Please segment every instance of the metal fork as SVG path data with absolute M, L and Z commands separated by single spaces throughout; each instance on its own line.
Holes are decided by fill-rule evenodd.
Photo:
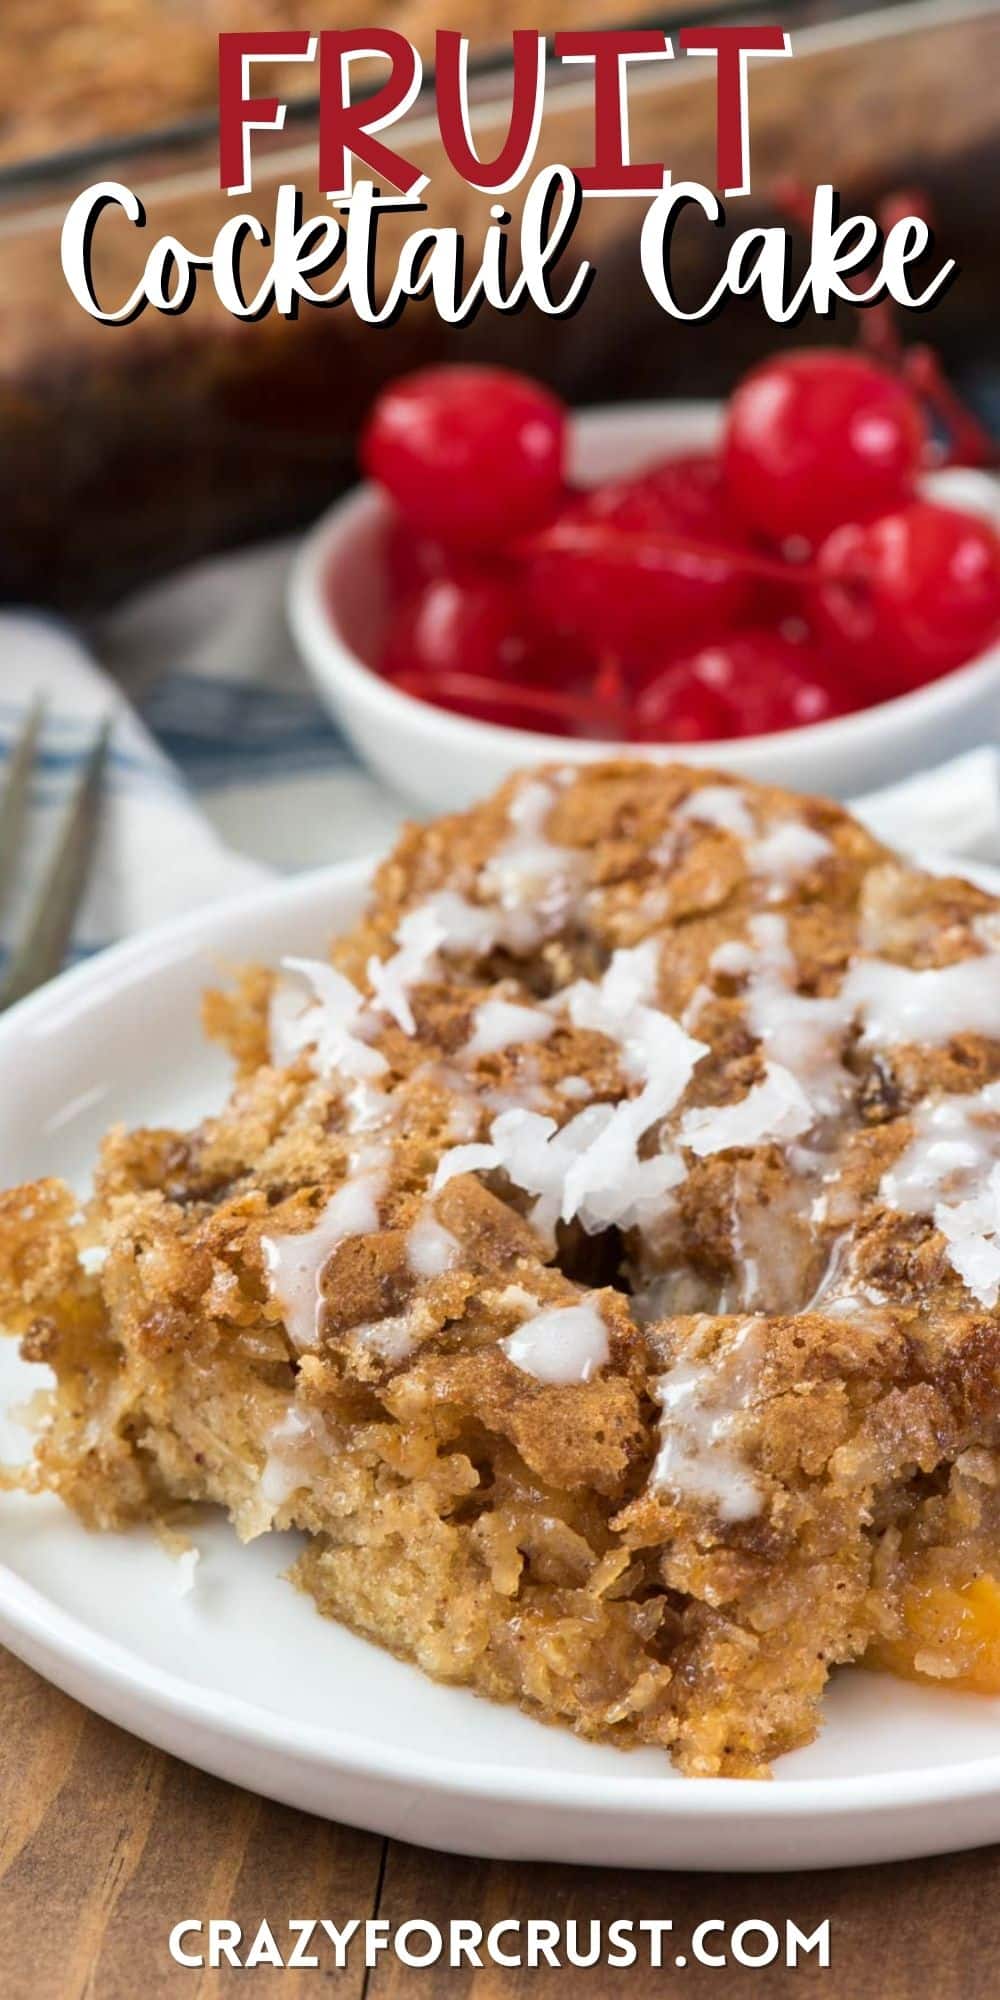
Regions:
M 110 718 L 101 725 L 79 775 L 56 832 L 54 843 L 20 938 L 13 951 L 6 975 L 0 982 L 0 1012 L 9 1007 L 59 972 L 65 957 L 75 916 L 87 883 L 100 816 L 101 793 L 111 731 Z M 44 701 L 35 702 L 12 749 L 0 799 L 0 917 L 9 901 L 27 822 L 32 777 L 46 714 Z

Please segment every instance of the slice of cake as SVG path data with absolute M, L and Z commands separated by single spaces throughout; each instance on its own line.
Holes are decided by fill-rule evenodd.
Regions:
M 26 1481 L 59 1494 L 95 1529 L 150 1519 L 177 1527 L 189 1501 L 223 1505 L 241 1538 L 292 1526 L 305 1538 L 292 1575 L 324 1611 L 423 1667 L 596 1738 L 665 1746 L 685 1771 L 750 1775 L 814 1733 L 830 1667 L 867 1658 L 901 1672 L 1000 1692 L 1000 906 L 980 888 L 923 874 L 886 851 L 838 806 L 687 769 L 612 763 L 522 776 L 477 810 L 408 832 L 377 875 L 367 915 L 322 958 L 247 970 L 234 991 L 207 996 L 207 1028 L 231 1047 L 236 1071 L 228 1103 L 194 1130 L 111 1131 L 85 1208 L 56 1180 L 12 1192 L 0 1201 L 0 1314 L 57 1379 Z

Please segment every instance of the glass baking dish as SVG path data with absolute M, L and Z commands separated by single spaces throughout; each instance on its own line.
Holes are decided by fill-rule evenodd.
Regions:
M 467 328 L 449 329 L 427 304 L 411 304 L 394 327 L 371 328 L 343 307 L 250 324 L 232 319 L 206 287 L 182 318 L 146 313 L 126 329 L 98 325 L 73 300 L 59 268 L 59 236 L 69 202 L 93 180 L 121 179 L 144 199 L 149 243 L 167 229 L 194 248 L 207 249 L 233 205 L 218 189 L 214 124 L 197 118 L 185 126 L 0 169 L 0 506 L 0 588 L 4 596 L 84 611 L 111 602 L 132 584 L 201 554 L 302 524 L 352 478 L 355 430 L 375 390 L 392 374 L 440 358 L 497 360 L 534 371 L 574 401 L 723 392 L 754 357 L 784 340 L 851 338 L 850 313 L 787 333 L 769 323 L 756 302 L 730 306 L 711 324 L 681 325 L 658 310 L 640 278 L 636 202 L 610 198 L 584 203 L 572 250 L 597 264 L 597 278 L 581 314 L 556 324 L 532 309 L 506 319 L 485 311 Z M 734 227 L 777 218 L 766 191 L 790 173 L 808 187 L 833 178 L 847 203 L 870 209 L 881 191 L 916 182 L 931 195 L 945 252 L 959 259 L 963 274 L 933 316 L 933 335 L 954 367 L 973 367 L 989 349 L 998 301 L 992 254 L 998 191 L 995 95 L 1000 18 L 995 5 L 921 3 L 862 10 L 820 5 L 785 9 L 795 60 L 756 65 L 751 81 L 753 195 L 730 205 Z M 630 88 L 632 157 L 667 159 L 676 177 L 714 182 L 715 82 L 711 64 L 690 58 L 637 70 Z M 253 194 L 240 202 L 266 220 L 278 184 L 292 180 L 315 209 L 315 104 L 296 105 L 285 134 L 255 137 Z M 405 126 L 405 149 L 430 176 L 427 222 L 453 223 L 478 241 L 486 207 L 446 166 L 426 85 Z M 587 160 L 592 142 L 592 92 L 573 72 L 553 73 L 537 163 Z M 677 290 L 702 297 L 725 249 L 723 233 L 692 223 L 677 234 Z M 480 66 L 475 82 L 476 130 L 483 145 L 506 126 L 506 70 L 502 60 Z M 123 224 L 100 235 L 100 279 L 119 297 L 138 276 L 136 234 Z M 393 229 L 384 230 L 380 257 L 393 257 Z

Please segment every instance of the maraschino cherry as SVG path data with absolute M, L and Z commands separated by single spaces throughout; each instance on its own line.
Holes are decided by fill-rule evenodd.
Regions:
M 378 668 L 400 687 L 442 707 L 525 729 L 646 742 L 707 742 L 813 725 L 949 672 L 1000 638 L 1000 544 L 989 521 L 916 496 L 916 479 L 929 454 L 919 399 L 951 418 L 952 448 L 972 455 L 932 360 L 885 344 L 885 361 L 832 349 L 784 354 L 752 371 L 732 397 L 721 450 L 686 452 L 582 492 L 565 483 L 565 411 L 543 387 L 500 369 L 432 368 L 387 389 L 375 405 L 362 445 L 366 467 L 396 503 L 384 552 L 392 616 Z
M 533 613 L 544 630 L 596 652 L 640 653 L 669 643 L 693 640 L 727 629 L 747 608 L 754 585 L 729 546 L 693 538 L 685 527 L 678 527 L 652 491 L 638 483 L 599 491 L 563 511 L 554 524 L 522 547 L 524 584 Z
M 906 385 L 878 363 L 852 352 L 818 350 L 787 353 L 754 368 L 731 396 L 722 455 L 725 480 L 734 504 L 751 528 L 780 545 L 797 538 L 814 547 L 835 527 L 847 521 L 863 520 L 904 503 L 912 494 L 925 447 L 925 428 L 918 404 Z
M 719 740 L 765 734 L 823 722 L 856 706 L 858 699 L 843 676 L 808 638 L 792 639 L 769 627 L 747 627 L 668 665 L 642 687 L 635 704 L 637 741 Z M 686 735 L 675 734 L 675 719 L 683 721 Z
M 390 624 L 384 648 L 383 669 L 391 679 L 411 670 L 426 676 L 461 671 L 489 679 L 520 678 L 528 654 L 528 640 L 523 627 L 517 593 L 509 582 L 467 564 L 464 569 L 433 577 L 401 605 Z
M 817 565 L 821 579 L 812 603 L 812 613 L 832 655 L 864 680 L 868 699 L 904 693 L 969 661 L 1000 637 L 1000 539 L 991 523 L 983 517 L 927 501 L 918 501 L 863 525 L 849 523 L 834 530 L 820 551 Z
M 456 548 L 488 549 L 539 527 L 551 517 L 562 492 L 567 416 L 563 405 L 540 384 L 500 368 L 449 366 L 415 372 L 384 391 L 376 402 L 360 443 L 364 471 L 390 494 L 402 514 L 424 533 Z

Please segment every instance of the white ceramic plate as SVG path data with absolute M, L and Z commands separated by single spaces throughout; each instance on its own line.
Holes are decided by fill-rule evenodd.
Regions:
M 461 1691 L 446 1689 L 326 1621 L 282 1577 L 294 1538 L 265 1538 L 243 1549 L 221 1521 L 195 1531 L 203 1553 L 193 1593 L 180 1595 L 178 1569 L 149 1533 L 91 1536 L 54 1500 L 3 1494 L 0 1498 L 0 1639 L 49 1678 L 104 1715 L 183 1758 L 246 1787 L 336 1819 L 430 1845 L 480 1855 L 638 1866 L 757 1870 L 880 1861 L 980 1844 L 1000 1838 L 1000 1702 L 924 1689 L 857 1672 L 843 1674 L 829 1691 L 820 1740 L 781 1761 L 771 1784 L 680 1779 L 659 1754 L 592 1746 Z M 150 934 L 65 976 L 0 1022 L 0 1178 L 7 1184 L 55 1170 L 84 1185 L 99 1136 L 112 1120 L 186 1122 L 217 1102 L 225 1082 L 225 1062 L 203 1045 L 198 1028 L 198 993 L 226 962 L 318 949 L 357 909 L 367 871 L 352 863 L 271 887 Z M 3 1342 L 0 1402 L 8 1412 L 32 1388 L 34 1375 Z

